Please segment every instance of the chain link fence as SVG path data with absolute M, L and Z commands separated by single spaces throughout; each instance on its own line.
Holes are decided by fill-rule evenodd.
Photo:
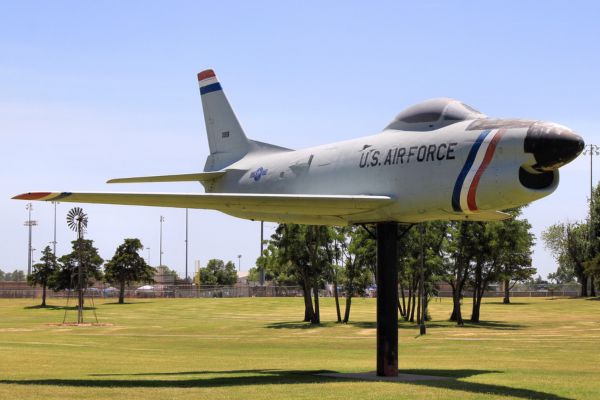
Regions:
M 162 284 L 128 286 L 124 292 L 126 298 L 222 298 L 245 297 L 302 297 L 302 290 L 300 286 L 244 285 L 240 284 L 228 286 L 197 285 L 188 283 L 180 284 Z M 517 284 L 510 291 L 510 297 L 578 297 L 582 287 L 576 283 L 559 285 L 551 284 Z M 42 298 L 42 287 L 30 287 L 26 282 L 0 282 L 0 298 Z M 98 284 L 86 289 L 86 296 L 98 298 L 118 298 L 119 294 L 118 288 L 102 284 Z M 75 291 L 66 290 L 57 292 L 47 289 L 47 298 L 76 297 Z M 503 297 L 504 293 L 501 285 L 491 285 L 483 297 Z M 441 285 L 437 297 L 452 297 L 451 289 L 446 285 Z M 320 290 L 320 297 L 333 297 L 332 285 L 327 285 L 326 289 Z M 473 295 L 468 289 L 463 292 L 463 298 L 469 298 Z M 375 297 L 376 289 L 366 291 L 369 297 Z M 339 292 L 340 297 L 344 296 L 344 291 L 340 287 Z

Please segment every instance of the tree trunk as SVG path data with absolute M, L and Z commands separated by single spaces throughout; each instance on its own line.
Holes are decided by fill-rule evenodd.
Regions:
M 337 317 L 337 322 L 340 323 L 342 322 L 341 315 L 339 300 L 338 290 L 337 286 L 337 279 L 334 278 L 334 283 L 333 281 L 334 287 L 334 293 L 336 309 Z
M 352 296 L 351 292 L 348 292 L 346 296 L 345 312 L 344 315 L 343 323 L 348 323 L 349 319 L 350 312 L 352 300 Z
M 503 304 L 510 304 L 510 281 L 508 280 L 504 280 L 504 293 Z
M 43 287 L 42 298 L 42 302 L 41 307 L 46 307 L 46 285 L 44 282 Z
M 587 297 L 588 295 L 587 287 L 588 281 L 587 277 L 584 275 L 582 275 L 580 281 L 581 279 L 580 285 L 581 283 L 581 297 Z
M 421 302 L 422 294 L 419 287 L 418 293 L 417 306 L 417 323 L 420 324 L 421 322 Z
M 456 321 L 457 325 L 459 326 L 463 326 L 464 322 L 462 318 L 460 300 L 460 294 L 458 290 L 453 290 L 453 311 L 450 320 L 452 321 Z
M 400 280 L 400 290 L 402 301 L 402 305 L 400 308 L 400 312 L 402 316 L 405 316 L 406 314 L 406 305 L 404 292 L 404 288 Z
M 414 322 L 415 311 L 416 305 L 415 291 L 413 289 L 412 298 L 412 304 L 409 321 L 412 322 Z
M 313 319 L 311 320 L 311 324 L 320 324 L 320 316 L 319 303 L 319 299 L 318 286 L 314 284 L 313 288 L 314 306 L 314 310 Z
M 125 288 L 125 283 L 126 282 L 122 281 L 118 284 L 120 284 L 119 291 L 119 298 L 118 303 L 120 304 L 124 304 Z
M 596 296 L 596 292 L 594 278 L 593 276 L 590 276 L 590 295 L 591 297 L 595 297 Z
M 480 311 L 481 301 L 481 297 L 479 294 L 474 298 L 474 302 L 472 311 L 471 322 L 480 322 Z
M 310 288 L 306 279 L 304 279 L 302 286 L 304 298 L 305 307 L 304 322 L 311 322 L 314 317 L 314 312 L 313 308 L 311 295 Z
M 407 322 L 408 321 L 410 316 L 409 315 L 409 310 L 411 309 L 412 305 L 412 286 L 409 286 L 408 293 L 408 303 L 405 309 L 405 313 L 404 318 Z
M 471 322 L 479 322 L 479 312 L 480 306 L 479 302 L 481 298 L 482 284 L 482 265 L 478 261 L 475 268 L 475 278 L 473 286 L 473 298 L 472 309 Z

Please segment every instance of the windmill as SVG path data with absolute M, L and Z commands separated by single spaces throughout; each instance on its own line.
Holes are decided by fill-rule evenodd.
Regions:
M 82 245 L 81 241 L 86 230 L 88 219 L 82 208 L 78 207 L 73 207 L 68 213 L 66 218 L 68 227 L 77 233 L 77 243 L 76 248 L 78 253 L 79 259 L 77 263 L 77 282 L 78 304 L 77 323 L 79 324 L 83 323 L 84 288 L 85 267 L 82 255 Z M 74 271 L 72 272 L 72 278 L 73 280 Z M 65 319 L 66 317 L 66 310 L 65 312 Z

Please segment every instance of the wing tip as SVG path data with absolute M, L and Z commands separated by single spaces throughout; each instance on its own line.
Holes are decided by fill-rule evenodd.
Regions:
M 52 194 L 52 192 L 27 192 L 29 193 L 25 193 L 12 197 L 12 199 L 21 200 L 40 200 Z

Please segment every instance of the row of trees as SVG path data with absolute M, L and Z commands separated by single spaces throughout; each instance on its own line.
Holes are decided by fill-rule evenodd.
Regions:
M 23 270 L 15 270 L 12 272 L 5 272 L 0 269 L 0 281 L 6 281 L 21 282 L 26 280 L 26 276 Z
M 581 296 L 596 296 L 596 287 L 600 282 L 600 184 L 592 192 L 590 212 L 586 221 L 557 223 L 551 226 L 543 232 L 543 238 L 546 248 L 551 251 L 558 264 L 558 268 L 556 272 L 549 275 L 549 279 L 559 283 L 568 283 L 577 280 L 581 285 Z
M 199 269 L 194 279 L 197 284 L 206 285 L 232 285 L 237 282 L 238 276 L 235 265 L 231 260 L 226 263 L 222 260 L 218 259 L 212 259 L 208 261 L 207 266 Z
M 155 269 L 147 264 L 139 252 L 144 248 L 139 239 L 127 239 L 117 248 L 113 257 L 104 266 L 104 272 L 101 268 L 104 261 L 98 253 L 98 249 L 93 246 L 93 240 L 79 239 L 72 242 L 72 252 L 57 258 L 49 246 L 44 249 L 39 263 L 33 265 L 32 273 L 26 278 L 31 285 L 41 285 L 43 289 L 41 307 L 46 307 L 46 294 L 47 288 L 57 291 L 77 288 L 78 281 L 76 278 L 79 264 L 83 265 L 83 288 L 90 286 L 93 282 L 102 280 L 119 287 L 119 303 L 124 303 L 125 286 L 134 282 L 143 282 L 152 283 L 155 272 Z
M 420 266 L 421 248 L 424 249 L 424 289 L 427 300 L 435 295 L 441 282 L 445 282 L 452 288 L 454 308 L 450 319 L 462 325 L 461 299 L 467 288 L 473 292 L 473 307 L 470 320 L 477 323 L 480 319 L 481 299 L 491 283 L 502 282 L 505 292 L 504 303 L 510 303 L 510 290 L 515 283 L 529 279 L 537 272 L 531 265 L 531 254 L 534 241 L 530 224 L 520 217 L 520 209 L 510 210 L 513 219 L 496 222 L 426 222 L 422 230 L 401 226 L 398 243 L 399 312 L 406 321 L 421 322 L 420 309 Z M 376 265 L 376 244 L 373 226 L 357 226 L 338 228 L 289 224 L 280 224 L 257 261 L 257 269 L 251 270 L 250 276 L 257 273 L 258 268 L 265 268 L 266 278 L 278 285 L 300 285 L 304 295 L 304 320 L 316 324 L 320 323 L 319 290 L 328 283 L 332 284 L 338 322 L 348 322 L 353 297 L 363 295 L 373 285 Z M 340 287 L 345 295 L 345 309 L 342 317 L 338 293 Z

